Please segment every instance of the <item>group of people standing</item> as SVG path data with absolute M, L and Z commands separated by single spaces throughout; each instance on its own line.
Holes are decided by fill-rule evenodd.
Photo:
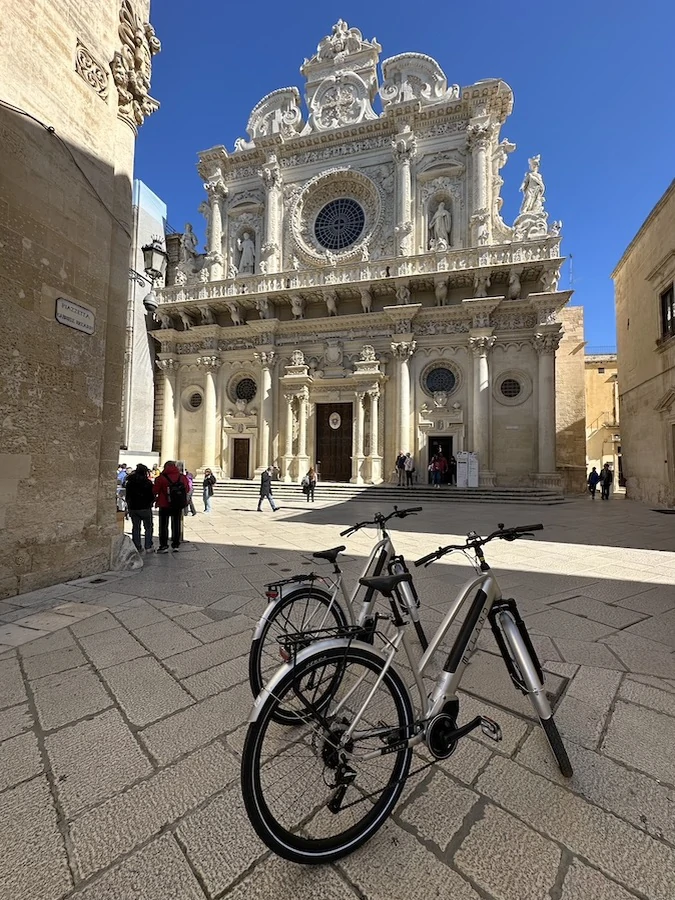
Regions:
M 188 514 L 197 515 L 193 500 L 194 480 L 192 473 L 183 471 L 181 465 L 170 459 L 161 470 L 157 466 L 153 471 L 140 462 L 133 471 L 129 466 L 119 466 L 117 475 L 118 499 L 122 491 L 125 510 L 132 523 L 132 540 L 138 552 L 154 552 L 154 535 L 153 508 L 157 506 L 159 523 L 159 546 L 156 553 L 169 553 L 169 525 L 171 525 L 171 549 L 177 552 L 183 539 L 183 516 Z M 210 513 L 215 477 L 210 469 L 204 469 L 202 492 L 205 513 Z M 141 525 L 143 529 L 144 544 L 141 544 Z
M 455 457 L 446 458 L 440 445 L 432 457 L 428 466 L 428 481 L 438 489 L 442 483 L 446 482 L 452 485 L 456 484 L 457 478 L 457 462 Z M 397 456 L 395 465 L 399 487 L 412 488 L 416 470 L 414 460 L 410 453 L 401 451 Z
M 613 481 L 613 473 L 608 462 L 606 463 L 598 474 L 596 467 L 592 467 L 592 471 L 589 474 L 587 479 L 588 489 L 593 501 L 599 484 L 601 491 L 601 499 L 605 500 L 609 500 L 610 491 Z

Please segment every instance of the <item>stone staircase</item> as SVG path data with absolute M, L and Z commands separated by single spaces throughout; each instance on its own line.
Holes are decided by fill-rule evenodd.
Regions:
M 344 483 L 319 482 L 316 491 L 316 500 L 333 502 L 360 501 L 378 502 L 383 504 L 429 502 L 462 502 L 554 505 L 564 503 L 565 499 L 562 493 L 551 489 L 527 487 L 458 488 L 453 486 L 443 486 L 437 490 L 429 485 L 417 485 L 410 491 L 389 483 L 375 486 L 371 485 L 360 486 Z M 259 496 L 259 480 L 250 481 L 226 481 L 217 483 L 214 489 L 215 497 L 251 503 Z M 274 498 L 280 503 L 305 500 L 299 485 L 280 482 L 273 482 Z

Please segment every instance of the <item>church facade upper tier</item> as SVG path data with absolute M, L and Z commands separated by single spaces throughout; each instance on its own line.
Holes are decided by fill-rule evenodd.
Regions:
M 195 298 L 201 284 L 213 282 L 230 283 L 221 296 L 263 294 L 346 281 L 373 281 L 392 276 L 447 273 L 500 263 L 505 271 L 493 273 L 495 284 L 521 278 L 522 269 L 513 274 L 513 266 L 533 260 L 558 260 L 552 271 L 542 268 L 529 275 L 557 284 L 561 222 L 548 223 L 539 156 L 532 157 L 521 187 L 523 198 L 520 213 L 512 225 L 502 219 L 501 171 L 516 146 L 500 134 L 513 107 L 513 94 L 506 82 L 490 78 L 464 88 L 450 82 L 438 62 L 422 53 L 401 53 L 380 62 L 381 45 L 340 19 L 299 70 L 304 78 L 304 102 L 297 87 L 277 89 L 259 101 L 249 116 L 246 138 L 239 138 L 231 152 L 221 145 L 200 153 L 198 169 L 208 196 L 200 208 L 207 221 L 207 249 L 199 254 L 195 233 L 187 226 L 162 300 L 171 303 Z M 437 303 L 442 306 L 454 282 L 451 277 L 437 287 Z M 304 299 L 283 296 L 295 316 Z M 475 291 L 481 296 L 492 276 L 480 278 Z M 517 249 L 532 244 L 543 244 L 538 251 Z M 494 247 L 504 248 L 501 255 L 487 252 Z M 287 272 L 289 278 L 269 278 Z

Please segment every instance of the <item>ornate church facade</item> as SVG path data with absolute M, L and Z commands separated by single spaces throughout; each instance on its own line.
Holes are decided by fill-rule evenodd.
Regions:
M 269 465 L 279 465 L 282 479 L 295 482 L 316 464 L 323 479 L 366 484 L 389 479 L 398 451 L 410 452 L 423 473 L 439 446 L 447 456 L 466 450 L 477 453 L 481 485 L 562 484 L 556 461 L 556 355 L 563 332 L 561 321 L 571 292 L 559 291 L 561 223 L 548 221 L 539 156 L 529 160 L 520 212 L 512 226 L 501 219 L 501 172 L 515 146 L 500 135 L 513 103 L 512 89 L 501 80 L 486 80 L 464 88 L 450 83 L 436 61 L 419 53 L 403 53 L 380 62 L 380 46 L 340 20 L 303 66 L 305 113 L 297 87 L 272 91 L 252 110 L 245 139 L 239 139 L 231 153 L 220 145 L 200 154 L 198 168 L 206 189 L 207 250 L 199 254 L 192 227 L 168 239 L 170 264 L 157 311 L 157 416 L 162 458 L 183 458 L 192 470 L 208 466 L 223 478 L 251 478 Z

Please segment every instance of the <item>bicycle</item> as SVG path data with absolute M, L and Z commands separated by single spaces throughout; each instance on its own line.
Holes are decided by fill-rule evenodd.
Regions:
M 346 548 L 342 545 L 331 549 L 312 553 L 313 559 L 324 560 L 333 565 L 334 581 L 313 572 L 298 575 L 266 585 L 266 595 L 269 602 L 255 628 L 249 655 L 249 681 L 254 698 L 258 695 L 280 664 L 289 660 L 285 650 L 278 642 L 278 638 L 285 634 L 344 627 L 348 625 L 362 625 L 371 614 L 377 592 L 357 582 L 352 593 L 348 593 L 343 573 L 338 562 L 338 557 Z M 395 507 L 388 516 L 377 512 L 372 520 L 358 523 L 342 531 L 340 536 L 349 536 L 368 526 L 375 526 L 378 530 L 378 538 L 362 570 L 361 577 L 386 573 L 401 573 L 409 571 L 402 556 L 397 556 L 386 525 L 391 518 L 404 518 L 422 511 L 421 506 L 400 510 Z M 419 616 L 419 599 L 412 585 L 403 588 L 403 602 L 416 630 L 422 649 L 426 649 L 427 641 Z M 295 722 L 296 715 L 286 717 L 290 723 Z M 279 721 L 284 717 L 281 709 L 278 713 Z
M 290 658 L 255 701 L 243 750 L 241 770 L 243 796 L 249 819 L 260 838 L 277 854 L 298 863 L 323 864 L 342 858 L 366 842 L 384 823 L 399 798 L 408 777 L 453 754 L 459 740 L 479 727 L 493 741 L 502 740 L 499 724 L 482 715 L 459 727 L 458 686 L 484 626 L 489 621 L 513 683 L 531 700 L 562 774 L 569 777 L 573 772 L 545 694 L 541 667 L 514 600 L 504 600 L 496 579 L 484 557 L 483 547 L 496 538 L 512 541 L 544 528 L 540 525 L 506 528 L 502 525 L 484 539 L 472 531 L 463 544 L 445 546 L 416 561 L 415 566 L 427 565 L 453 551 L 463 551 L 477 568 L 477 576 L 459 591 L 418 664 L 413 663 L 399 589 L 412 580 L 409 572 L 360 578 L 360 584 L 388 598 L 394 634 L 380 651 L 372 642 L 380 617 L 330 633 L 320 641 L 317 632 L 287 635 L 281 640 Z M 428 695 L 423 682 L 423 673 L 459 612 L 470 601 L 467 613 L 434 687 Z M 420 698 L 416 712 L 407 687 L 392 663 L 401 645 L 406 653 Z M 410 773 L 413 749 L 424 742 L 433 760 Z M 279 727 L 274 714 L 281 707 L 295 710 L 295 728 Z

